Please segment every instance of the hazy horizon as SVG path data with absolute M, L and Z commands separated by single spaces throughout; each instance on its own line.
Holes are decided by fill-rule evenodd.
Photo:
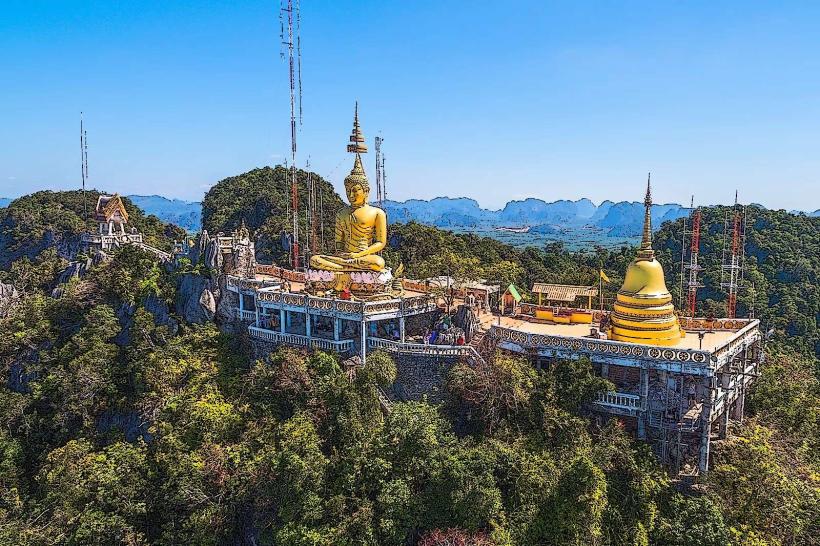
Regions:
M 344 151 L 355 100 L 359 99 L 362 127 L 372 151 L 364 159 L 368 174 L 373 177 L 373 136 L 384 136 L 389 199 L 429 199 L 443 193 L 475 199 L 484 208 L 495 210 L 515 199 L 637 201 L 642 199 L 647 171 L 653 172 L 653 194 L 658 203 L 700 204 L 731 203 L 737 188 L 741 203 L 759 203 L 768 208 L 812 212 L 820 207 L 820 160 L 817 128 L 820 124 L 820 3 L 633 3 L 629 5 L 525 1 L 502 9 L 495 3 L 390 3 L 366 1 L 354 5 L 334 2 L 302 2 L 302 68 L 304 120 L 298 138 L 300 168 L 310 155 L 311 167 L 339 189 L 352 160 Z M 92 5 L 77 1 L 16 3 L 6 9 L 0 29 L 4 73 L 14 75 L 0 91 L 7 112 L 0 138 L 0 196 L 14 197 L 42 189 L 79 188 L 78 113 L 84 110 L 89 142 L 90 185 L 123 194 L 160 195 L 196 202 L 215 182 L 265 164 L 281 162 L 290 145 L 287 69 L 280 59 L 278 3 L 258 1 L 148 4 L 134 1 Z

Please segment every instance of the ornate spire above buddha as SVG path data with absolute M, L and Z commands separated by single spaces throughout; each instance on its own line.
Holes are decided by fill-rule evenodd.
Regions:
M 314 255 L 310 261 L 311 269 L 344 272 L 369 271 L 383 271 L 386 263 L 378 254 L 387 244 L 387 218 L 383 210 L 368 203 L 370 186 L 359 154 L 368 152 L 358 120 L 358 105 L 356 105 L 353 128 L 346 151 L 355 153 L 353 168 L 344 181 L 345 189 L 349 204 L 337 214 L 335 225 L 335 253 L 331 255 Z
M 656 260 L 652 244 L 651 209 L 652 203 L 650 179 L 648 179 L 644 203 L 645 211 L 642 241 L 636 257 L 627 269 L 623 285 L 617 294 L 611 318 L 610 339 L 644 344 L 669 346 L 677 344 L 684 334 L 680 327 L 672 301 L 672 297 L 665 283 L 665 278 L 662 265 Z

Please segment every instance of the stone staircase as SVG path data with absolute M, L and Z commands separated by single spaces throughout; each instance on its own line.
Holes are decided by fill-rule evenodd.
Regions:
M 137 247 L 145 251 L 153 254 L 159 259 L 164 262 L 171 261 L 172 257 L 170 253 L 166 252 L 144 243 L 137 242 L 136 242 L 130 244 Z

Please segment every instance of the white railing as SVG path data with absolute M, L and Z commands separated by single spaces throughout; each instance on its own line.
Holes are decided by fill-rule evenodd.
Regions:
M 472 346 L 466 345 L 441 345 L 431 344 L 409 343 L 384 339 L 382 338 L 368 337 L 368 348 L 381 349 L 388 351 L 418 354 L 433 356 L 452 356 L 456 357 L 463 356 L 479 359 L 483 359 L 480 355 Z
M 351 350 L 354 345 L 354 340 L 342 340 L 338 341 L 295 334 L 277 332 L 253 326 L 249 326 L 249 333 L 253 337 L 274 343 L 302 347 L 340 352 L 345 352 Z
M 241 321 L 249 321 L 256 322 L 256 315 L 255 311 L 241 310 L 235 307 L 236 318 Z
M 595 403 L 596 404 L 611 407 L 615 407 L 625 409 L 640 409 L 641 405 L 641 399 L 639 395 L 615 392 L 606 392 L 599 394 Z

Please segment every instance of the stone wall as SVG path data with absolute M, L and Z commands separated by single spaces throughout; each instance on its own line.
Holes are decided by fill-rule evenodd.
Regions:
M 445 383 L 449 372 L 453 365 L 458 361 L 458 357 L 446 357 L 409 354 L 393 354 L 397 369 L 397 377 L 388 394 L 393 400 L 402 401 L 419 401 L 426 395 L 428 401 L 435 403 L 443 401 L 445 394 Z

